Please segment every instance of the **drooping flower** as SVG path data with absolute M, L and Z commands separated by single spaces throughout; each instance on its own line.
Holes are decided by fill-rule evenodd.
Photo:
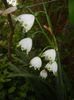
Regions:
M 46 78 L 47 76 L 47 71 L 45 69 L 40 72 L 40 76 L 43 78 Z
M 23 15 L 19 15 L 19 16 L 15 18 L 15 20 L 20 22 L 22 25 L 26 33 L 27 32 L 32 28 L 32 27 L 34 23 L 35 17 L 31 14 L 21 14 Z
M 49 72 L 52 71 L 54 75 L 56 74 L 58 69 L 58 65 L 56 61 L 52 62 L 54 63 L 47 63 L 45 67 Z
M 13 6 L 17 6 L 18 2 L 17 4 L 17 0 L 7 0 L 7 2 Z
M 55 49 L 49 49 L 45 51 L 42 55 L 44 58 L 45 56 L 45 60 L 49 61 L 54 62 L 56 57 L 56 53 Z
M 32 45 L 32 39 L 30 38 L 25 38 L 21 40 L 20 39 L 18 46 L 22 46 L 21 47 L 22 52 L 24 50 L 26 50 L 27 54 L 31 51 Z
M 42 61 L 40 57 L 37 56 L 35 57 L 32 59 L 31 59 L 30 63 L 30 67 L 34 67 L 35 71 L 37 68 L 39 70 L 40 69 L 42 65 Z

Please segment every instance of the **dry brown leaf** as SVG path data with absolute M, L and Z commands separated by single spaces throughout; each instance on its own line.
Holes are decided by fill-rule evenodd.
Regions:
M 0 9 L 0 16 L 3 12 L 2 9 L 1 11 Z
M 17 7 L 9 7 L 9 8 L 5 10 L 5 11 L 1 14 L 5 16 L 6 15 L 12 13 L 17 10 Z

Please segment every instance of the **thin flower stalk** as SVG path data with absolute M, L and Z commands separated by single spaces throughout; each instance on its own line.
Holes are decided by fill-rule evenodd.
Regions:
M 57 53 L 57 57 L 58 67 L 58 75 L 57 80 L 58 86 L 57 87 L 58 89 L 57 90 L 59 95 L 58 96 L 58 100 L 65 100 L 64 95 L 65 94 L 64 91 L 65 93 L 64 88 L 64 84 L 62 74 L 62 70 L 60 61 L 60 57 L 57 43 L 56 39 L 52 31 L 49 32 L 51 32 L 51 36 L 52 36 L 55 48 Z M 53 28 L 52 27 L 48 14 L 47 13 L 47 12 L 44 2 L 43 3 L 43 5 L 46 16 L 49 27 Z M 60 93 L 59 91 L 60 88 Z M 43 1 L 43 0 L 42 0 L 42 1 Z

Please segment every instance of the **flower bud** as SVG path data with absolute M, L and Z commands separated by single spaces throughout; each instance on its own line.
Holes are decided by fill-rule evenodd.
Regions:
M 45 69 L 40 72 L 40 76 L 43 78 L 46 78 L 47 76 L 47 71 Z

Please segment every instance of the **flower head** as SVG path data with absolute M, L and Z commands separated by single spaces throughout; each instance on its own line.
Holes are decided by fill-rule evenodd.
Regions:
M 47 76 L 47 71 L 45 69 L 40 72 L 40 76 L 43 78 L 46 78 Z
M 40 57 L 33 57 L 35 58 L 31 59 L 30 63 L 30 67 L 34 67 L 35 71 L 37 68 L 39 70 L 40 69 L 42 65 L 42 61 Z
M 20 22 L 24 28 L 25 32 L 28 32 L 32 27 L 34 23 L 35 17 L 31 14 L 21 14 L 23 15 L 19 15 L 19 16 L 15 18 L 15 20 Z
M 45 51 L 45 52 L 41 55 L 46 58 L 44 59 L 52 62 L 55 61 L 56 56 L 56 52 L 55 49 L 49 49 Z
M 21 46 L 21 49 L 22 51 L 25 50 L 27 51 L 27 55 L 29 53 L 32 47 L 32 39 L 30 38 L 25 38 L 21 40 L 20 39 L 18 46 Z
M 58 67 L 57 62 L 55 61 L 52 63 L 46 63 L 48 64 L 44 67 L 49 71 L 52 71 L 54 75 L 57 73 Z
M 18 0 L 7 0 L 7 2 L 13 6 L 16 6 L 18 4 L 17 1 Z

